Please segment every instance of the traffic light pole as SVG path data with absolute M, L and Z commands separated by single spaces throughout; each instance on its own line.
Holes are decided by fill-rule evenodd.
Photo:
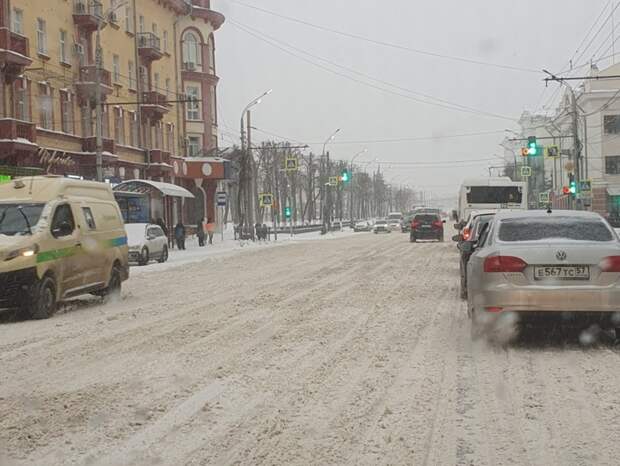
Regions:
M 578 119 L 579 119 L 576 96 L 573 89 L 567 85 L 571 93 L 572 120 L 572 124 L 574 152 L 574 170 L 576 186 L 580 186 L 581 176 L 581 144 L 578 133 Z M 575 199 L 575 207 L 581 211 L 582 203 L 580 199 Z

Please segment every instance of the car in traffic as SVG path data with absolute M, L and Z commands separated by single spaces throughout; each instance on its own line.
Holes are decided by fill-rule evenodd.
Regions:
M 142 266 L 146 265 L 152 260 L 156 260 L 160 263 L 166 262 L 169 256 L 168 245 L 168 241 L 163 230 L 158 224 L 136 223 L 134 224 L 127 224 L 125 226 L 127 233 L 129 253 L 129 261 Z
M 472 253 L 472 247 L 467 247 L 463 248 L 462 246 L 464 242 L 474 243 L 478 240 L 481 230 L 489 223 L 496 213 L 492 212 L 490 213 L 473 213 L 467 227 L 464 229 L 462 234 L 455 235 L 452 239 L 457 242 L 457 247 L 460 253 L 459 267 L 460 275 L 460 295 L 462 299 L 467 299 L 467 264 Z M 466 237 L 462 235 L 466 233 Z
M 359 221 L 354 224 L 353 228 L 354 232 L 367 232 L 371 231 L 372 227 L 371 223 L 369 221 L 363 220 L 365 221 Z
M 440 214 L 428 213 L 417 213 L 414 217 L 411 223 L 410 238 L 410 242 L 416 242 L 419 240 L 434 240 L 442 242 L 444 241 L 444 225 L 445 221 L 441 219 Z
M 513 326 L 518 330 L 526 325 L 539 325 L 549 322 L 579 325 L 597 324 L 603 328 L 614 328 L 620 338 L 620 241 L 610 225 L 598 214 L 592 212 L 563 210 L 541 211 L 500 212 L 481 230 L 480 237 L 476 242 L 464 242 L 462 248 L 473 252 L 467 265 L 468 313 L 472 320 L 472 333 L 474 337 L 486 336 L 491 338 L 504 332 L 507 326 Z
M 121 283 L 129 277 L 127 238 L 119 207 L 108 184 L 48 175 L 17 179 L 0 185 L 0 310 L 16 309 L 26 318 L 41 319 L 51 317 L 60 301 L 86 294 L 102 296 L 120 295 Z
M 387 220 L 385 219 L 378 219 L 380 220 L 376 220 L 373 226 L 372 230 L 374 234 L 383 233 L 391 233 L 391 228 L 390 228 Z

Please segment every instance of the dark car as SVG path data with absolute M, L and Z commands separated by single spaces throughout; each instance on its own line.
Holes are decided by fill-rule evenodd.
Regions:
M 440 215 L 432 213 L 417 213 L 414 217 L 411 223 L 410 240 L 411 242 L 415 242 L 418 240 L 432 240 L 443 241 L 444 237 L 444 223 L 446 222 L 441 219 Z
M 457 246 L 460 252 L 460 295 L 462 299 L 467 299 L 467 264 L 474 251 L 474 248 L 463 247 L 463 243 L 470 243 L 472 244 L 478 241 L 482 229 L 491 221 L 495 214 L 491 213 L 474 215 L 468 225 L 467 238 L 463 238 L 462 234 L 453 236 L 453 240 L 458 242 Z

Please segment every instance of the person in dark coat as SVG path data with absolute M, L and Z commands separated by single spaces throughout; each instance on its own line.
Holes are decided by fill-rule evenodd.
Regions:
M 163 231 L 166 238 L 169 246 L 170 246 L 170 238 L 168 229 L 165 224 L 164 220 L 160 217 L 154 222 L 159 226 L 160 226 Z
M 204 218 L 200 218 L 197 222 L 197 235 L 200 248 L 205 246 L 205 233 L 203 224 L 204 222 Z
M 185 241 L 186 231 L 185 227 L 181 221 L 179 221 L 175 227 L 174 234 L 175 232 L 175 237 L 178 249 L 181 250 L 185 250 Z

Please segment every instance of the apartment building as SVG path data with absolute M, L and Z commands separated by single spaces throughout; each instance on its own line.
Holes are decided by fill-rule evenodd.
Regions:
M 212 200 L 218 180 L 225 177 L 224 162 L 210 156 L 217 145 L 215 49 L 214 32 L 224 23 L 224 16 L 210 9 L 210 0 L 0 0 L 0 172 L 11 175 L 35 172 L 80 175 L 94 180 L 96 173 L 96 98 L 99 91 L 101 97 L 104 177 L 114 182 L 136 179 L 154 180 L 173 183 L 186 187 L 196 194 L 198 207 L 189 205 L 196 215 L 212 213 Z M 102 51 L 102 68 L 96 67 L 96 45 L 99 30 Z M 194 99 L 187 103 L 186 95 Z

